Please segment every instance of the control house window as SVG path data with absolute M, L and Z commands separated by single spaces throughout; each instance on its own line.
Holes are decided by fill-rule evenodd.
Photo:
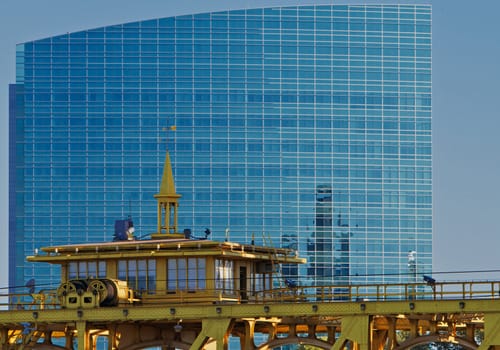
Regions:
M 134 260 L 120 260 L 118 263 L 118 279 L 121 280 L 127 281 L 129 287 L 141 292 L 146 292 L 149 294 L 154 294 L 156 283 L 156 261 L 153 259 L 140 259 Z
M 234 278 L 233 271 L 234 273 L 233 265 L 233 261 L 217 259 L 215 262 L 215 286 L 216 290 L 226 292 L 234 292 Z
M 189 291 L 202 290 L 206 289 L 206 258 L 192 258 L 182 258 L 168 259 L 167 266 L 167 286 L 168 292 L 174 292 L 180 290 L 187 290 Z
M 103 261 L 82 261 L 78 262 L 70 262 L 68 265 L 68 279 L 80 279 L 101 278 L 105 277 L 106 273 L 106 263 Z

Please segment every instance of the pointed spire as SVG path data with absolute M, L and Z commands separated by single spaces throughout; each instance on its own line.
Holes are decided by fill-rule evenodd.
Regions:
M 169 153 L 167 150 L 164 166 L 162 179 L 160 187 L 159 195 L 165 196 L 171 194 L 169 195 L 176 194 L 176 193 L 173 174 L 172 169 Z
M 178 199 L 182 196 L 176 193 L 172 168 L 169 153 L 167 150 L 163 171 L 162 179 L 161 183 L 159 193 L 154 195 L 158 203 L 157 210 L 157 232 L 151 235 L 155 239 L 160 238 L 184 237 L 182 234 L 178 234 L 177 217 Z

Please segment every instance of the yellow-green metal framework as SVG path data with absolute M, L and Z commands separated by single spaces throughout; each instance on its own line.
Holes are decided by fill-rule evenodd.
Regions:
M 442 292 L 432 297 L 417 294 L 408 299 L 401 295 L 398 301 L 391 295 L 380 294 L 377 300 L 349 301 L 319 301 L 316 295 L 297 295 L 283 299 L 278 297 L 246 304 L 235 303 L 191 305 L 187 303 L 175 303 L 156 305 L 132 305 L 107 308 L 103 307 L 72 309 L 62 309 L 55 305 L 44 304 L 43 299 L 34 294 L 32 303 L 19 305 L 17 309 L 0 311 L 0 349 L 56 349 L 53 339 L 64 338 L 65 349 L 95 349 L 96 338 L 100 336 L 108 338 L 109 349 L 127 350 L 158 346 L 164 349 L 226 349 L 229 337 L 239 337 L 242 349 L 267 349 L 286 344 L 310 344 L 322 349 L 341 350 L 349 344 L 350 348 L 362 350 L 403 349 L 422 343 L 437 341 L 453 342 L 472 349 L 487 349 L 500 345 L 500 299 L 491 291 L 491 287 L 499 286 L 500 282 L 467 283 L 438 285 Z M 474 292 L 461 294 L 465 298 L 456 298 L 455 289 L 468 290 L 472 285 Z M 265 340 L 258 344 L 256 334 L 265 335 Z

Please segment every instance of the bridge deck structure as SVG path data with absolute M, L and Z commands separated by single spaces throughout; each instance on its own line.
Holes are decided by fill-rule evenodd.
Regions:
M 2 350 L 21 349 L 38 349 L 42 350 L 69 349 L 93 350 L 98 346 L 97 338 L 107 338 L 108 349 L 127 350 L 155 347 L 163 349 L 227 349 L 231 338 L 239 338 L 240 349 L 263 350 L 289 344 L 307 344 L 320 349 L 389 350 L 408 349 L 417 345 L 433 342 L 452 342 L 469 349 L 482 349 L 500 348 L 500 281 L 483 282 L 457 282 L 371 285 L 315 286 L 275 289 L 263 292 L 258 298 L 249 302 L 242 301 L 239 295 L 235 295 L 235 302 L 200 303 L 191 301 L 188 293 L 176 302 L 161 303 L 150 305 L 134 304 L 111 307 L 62 307 L 53 291 L 21 295 L 10 295 L 8 309 L 0 311 L 0 345 Z

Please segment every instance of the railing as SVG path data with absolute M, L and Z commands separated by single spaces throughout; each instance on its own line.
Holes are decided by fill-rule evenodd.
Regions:
M 294 288 L 285 288 L 275 289 L 258 293 L 256 302 L 309 301 L 330 301 L 334 302 L 349 301 L 384 301 L 405 300 L 409 301 L 414 300 L 456 300 L 479 299 L 500 299 L 500 281 L 487 281 L 483 282 L 453 282 L 402 284 L 381 284 L 357 285 L 313 286 L 298 286 Z
M 236 303 L 241 302 L 258 304 L 262 303 L 295 302 L 332 302 L 383 301 L 440 300 L 500 299 L 500 281 L 474 281 L 472 282 L 451 282 L 403 284 L 336 285 L 332 286 L 297 286 L 293 288 L 280 288 L 263 291 L 254 292 L 246 290 L 238 291 L 238 290 L 222 292 L 218 290 L 209 290 L 179 291 L 167 294 L 163 293 L 143 293 L 143 305 L 186 304 L 190 304 L 194 302 L 199 304 L 226 303 Z M 54 289 L 31 294 L 6 294 L 0 295 L 0 309 L 25 310 L 60 309 L 61 305 Z
M 6 301 L 2 303 L 1 302 L 0 306 L 13 310 L 35 310 L 52 309 L 56 309 L 60 308 L 59 301 L 56 294 L 56 290 L 50 290 L 46 291 L 41 291 L 37 293 L 33 293 L 1 294 L 0 298 Z

